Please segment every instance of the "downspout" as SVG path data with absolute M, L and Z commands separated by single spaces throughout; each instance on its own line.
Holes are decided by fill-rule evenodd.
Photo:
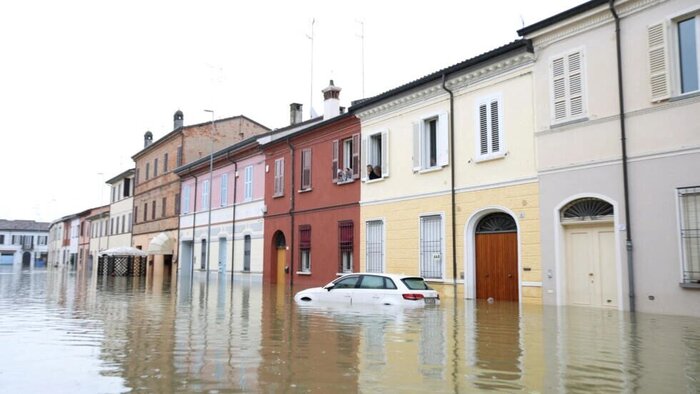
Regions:
M 237 191 L 238 187 L 237 180 L 237 162 L 229 158 L 229 152 L 227 152 L 227 159 L 234 164 L 234 180 L 233 184 L 234 186 L 232 214 L 232 229 L 231 266 L 231 273 L 232 287 L 233 285 L 234 273 L 235 251 L 235 229 L 236 219 Z
M 290 149 L 291 161 L 291 187 L 290 185 L 291 203 L 289 213 L 291 221 L 290 242 L 291 246 L 289 270 L 290 280 L 290 290 L 293 286 L 294 272 L 294 256 L 295 252 L 294 243 L 294 238 L 295 230 L 294 232 L 295 218 L 294 214 L 295 206 L 295 154 L 294 147 L 291 143 L 289 138 L 287 138 L 286 141 Z
M 192 213 L 193 218 L 192 219 L 192 237 L 191 260 L 191 278 L 193 278 L 194 273 L 194 269 L 195 259 L 194 261 L 195 253 L 194 254 L 195 246 L 195 235 L 196 213 L 197 206 L 196 203 L 197 190 L 198 182 L 198 177 L 194 174 L 195 184 L 193 199 L 194 205 Z
M 449 116 L 450 124 L 449 128 L 450 134 L 450 153 L 451 163 L 450 167 L 451 181 L 451 215 L 452 237 L 452 258 L 453 280 L 454 293 L 456 297 L 457 289 L 457 270 L 456 247 L 456 207 L 455 184 L 455 175 L 454 134 L 454 95 L 452 91 L 446 87 L 446 74 L 442 74 L 442 88 L 447 91 L 450 97 L 450 112 Z
M 635 312 L 636 308 L 633 253 L 633 247 L 630 217 L 629 200 L 628 161 L 626 143 L 626 136 L 625 117 L 623 87 L 621 50 L 620 35 L 620 19 L 614 7 L 614 0 L 609 0 L 609 8 L 615 20 L 615 30 L 616 40 L 617 62 L 618 92 L 619 101 L 620 119 L 620 132 L 622 155 L 623 183 L 624 193 L 625 216 L 626 230 L 626 242 L 628 277 L 630 312 Z

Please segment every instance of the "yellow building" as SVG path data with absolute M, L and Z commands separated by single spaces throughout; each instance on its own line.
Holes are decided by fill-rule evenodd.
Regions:
M 362 121 L 362 161 L 367 170 L 361 189 L 361 268 L 365 271 L 403 273 L 423 276 L 446 297 L 487 298 L 540 303 L 542 274 L 540 267 L 538 190 L 533 131 L 532 69 L 534 58 L 529 40 L 519 40 L 359 103 L 351 108 Z

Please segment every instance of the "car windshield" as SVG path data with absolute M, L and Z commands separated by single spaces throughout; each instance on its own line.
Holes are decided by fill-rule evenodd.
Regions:
M 413 290 L 431 290 L 431 289 L 425 282 L 422 278 L 414 277 L 412 278 L 406 278 L 402 279 L 402 281 L 406 286 L 408 289 Z

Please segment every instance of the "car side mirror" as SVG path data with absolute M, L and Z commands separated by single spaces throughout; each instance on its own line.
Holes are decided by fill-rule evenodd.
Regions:
M 331 283 L 323 287 L 325 289 L 328 291 L 329 291 L 335 287 L 335 284 L 333 283 Z

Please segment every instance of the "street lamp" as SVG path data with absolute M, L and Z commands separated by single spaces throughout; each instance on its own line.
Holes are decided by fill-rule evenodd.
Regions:
M 212 118 L 211 122 L 212 126 L 212 133 L 209 138 L 210 140 L 210 159 L 209 163 L 208 208 L 207 235 L 206 264 L 205 264 L 207 284 L 208 286 L 209 272 L 210 249 L 211 241 L 211 210 L 213 186 L 212 180 L 213 170 L 213 140 L 215 133 L 215 114 L 214 110 L 205 109 L 204 112 L 207 112 L 211 113 Z

